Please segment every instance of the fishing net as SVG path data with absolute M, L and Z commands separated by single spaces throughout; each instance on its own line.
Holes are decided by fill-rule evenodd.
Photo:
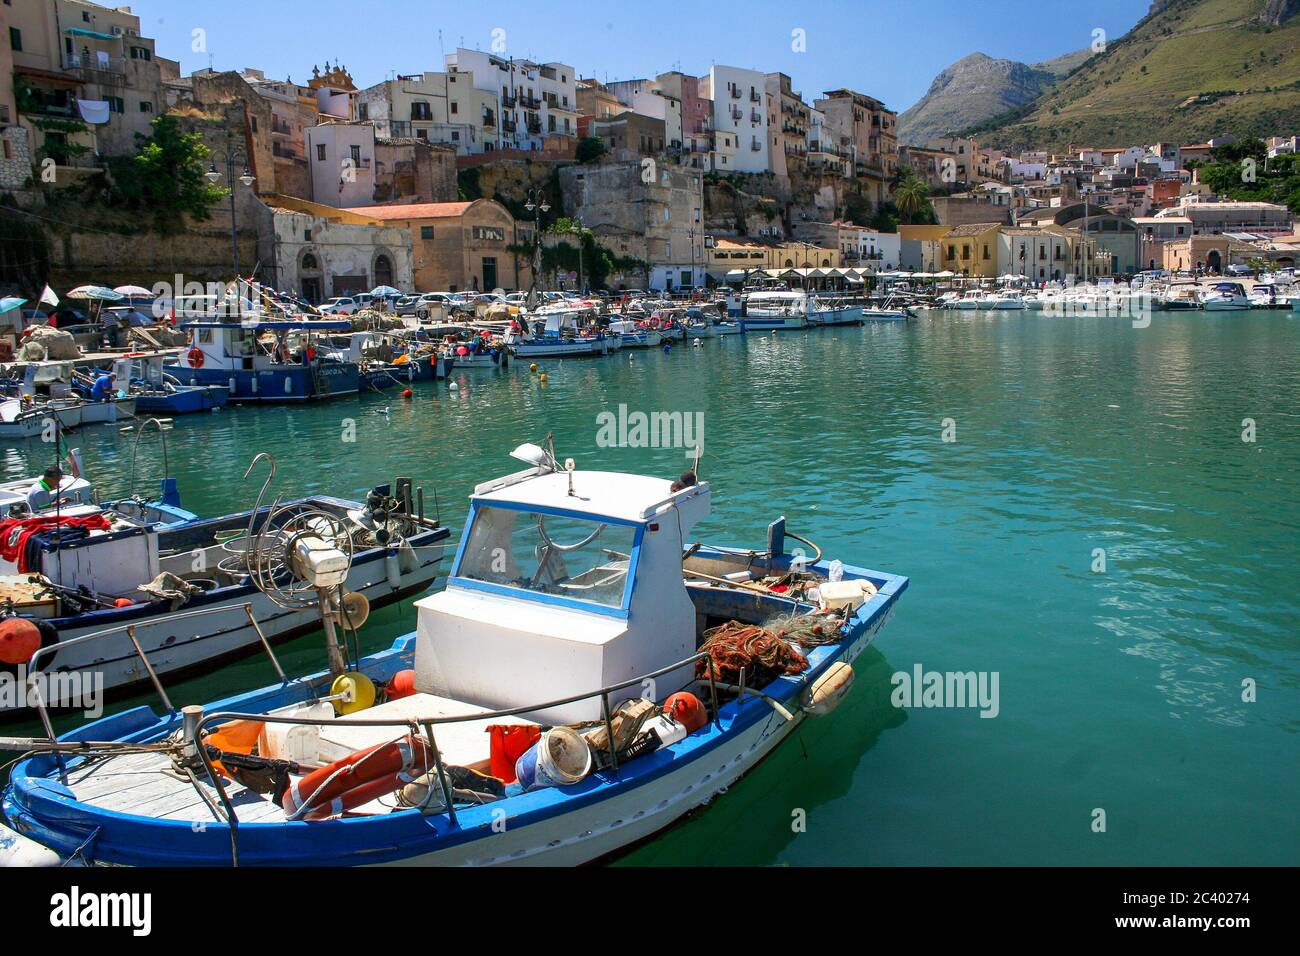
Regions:
M 758 687 L 766 685 L 779 676 L 800 673 L 808 667 L 808 660 L 790 643 L 763 627 L 732 621 L 704 632 L 705 641 L 699 650 L 708 654 L 713 666 L 715 677 L 722 682 L 738 683 L 740 672 L 744 668 L 747 686 Z M 697 661 L 697 676 L 707 676 L 708 668 L 705 661 Z
M 770 633 L 785 641 L 797 644 L 806 649 L 836 642 L 842 638 L 842 621 L 837 617 L 824 614 L 813 614 L 797 615 L 793 614 L 772 618 L 764 623 L 764 628 Z

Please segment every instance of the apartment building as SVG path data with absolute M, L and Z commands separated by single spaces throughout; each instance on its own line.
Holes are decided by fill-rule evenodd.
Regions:
M 802 171 L 807 158 L 810 126 L 810 108 L 799 92 L 793 90 L 791 78 L 786 73 L 766 73 L 765 86 L 770 134 L 769 170 L 779 176 L 788 176 L 791 171 Z
M 820 136 L 842 151 L 847 149 L 850 173 L 864 186 L 867 197 L 877 208 L 888 199 L 890 186 L 896 174 L 898 165 L 897 116 L 875 98 L 847 89 L 828 91 L 813 104 L 824 114 L 824 124 Z
M 76 0 L 7 0 L 3 7 L 12 67 L 5 75 L 13 78 L 14 96 L 7 119 L 0 108 L 0 124 L 18 124 L 25 130 L 36 165 L 49 158 L 58 167 L 74 170 L 97 168 L 101 156 L 135 154 L 137 133 L 147 135 L 162 106 L 161 68 L 152 39 L 141 36 L 141 20 L 126 7 L 116 9 Z
M 720 172 L 763 173 L 770 169 L 770 139 L 765 95 L 767 78 L 760 72 L 725 66 L 713 66 L 707 76 L 699 78 L 699 95 L 713 101 L 712 124 L 714 135 L 714 170 Z
M 305 132 L 311 183 L 311 198 L 314 202 L 337 208 L 360 207 L 374 203 L 376 138 L 374 127 L 368 123 L 354 122 L 331 122 L 312 127 Z
M 503 136 L 496 93 L 476 88 L 471 77 L 456 72 L 426 72 L 418 74 L 400 75 L 359 91 L 355 99 L 355 120 L 372 124 L 379 139 L 409 138 L 454 147 L 458 155 L 478 154 L 501 147 Z
M 495 104 L 494 112 L 499 121 L 495 148 L 528 149 L 535 150 L 547 148 L 554 137 L 576 138 L 580 113 L 577 100 L 577 81 L 573 67 L 559 63 L 538 63 L 523 59 L 506 58 L 483 52 L 461 48 L 444 57 L 448 73 L 468 75 L 473 88 L 488 95 Z

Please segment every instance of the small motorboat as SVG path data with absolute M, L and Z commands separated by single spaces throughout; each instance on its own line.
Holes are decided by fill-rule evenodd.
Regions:
M 553 450 L 524 444 L 514 454 L 533 466 L 476 487 L 462 543 L 445 590 L 419 600 L 416 630 L 385 650 L 349 665 L 200 706 L 135 709 L 83 726 L 64 737 L 0 741 L 27 754 L 14 765 L 0 804 L 7 829 L 0 828 L 0 862 L 40 864 L 271 866 L 580 864 L 618 853 L 707 804 L 794 735 L 804 721 L 827 720 L 853 684 L 853 662 L 889 622 L 908 579 L 789 552 L 787 539 L 816 548 L 774 520 L 763 548 L 708 547 L 684 537 L 710 513 L 710 485 L 559 466 Z
M 1205 311 L 1249 311 L 1252 306 L 1244 288 L 1240 282 L 1217 282 L 1209 289 L 1202 293 L 1202 306 Z

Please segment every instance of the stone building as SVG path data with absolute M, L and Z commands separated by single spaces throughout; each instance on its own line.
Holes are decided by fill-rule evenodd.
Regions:
M 815 107 L 824 114 L 822 138 L 838 149 L 848 151 L 852 174 L 864 187 L 873 206 L 878 207 L 888 199 L 890 184 L 896 175 L 898 162 L 897 115 L 877 99 L 848 89 L 827 91 L 822 98 L 815 101 Z
M 593 232 L 600 241 L 637 237 L 631 256 L 647 263 L 649 287 L 660 290 L 702 286 L 706 269 L 703 228 L 703 174 L 696 169 L 649 159 L 562 167 L 559 174 L 565 209 Z
M 271 195 L 263 197 L 259 247 L 263 281 L 278 289 L 296 291 L 315 304 L 331 297 L 364 292 L 383 284 L 410 290 L 414 285 L 412 241 L 409 230 L 365 215 L 291 197 Z
M 515 220 L 504 206 L 492 199 L 479 199 L 468 202 L 444 202 L 357 207 L 345 210 L 358 216 L 408 231 L 412 242 L 414 286 L 419 292 L 509 289 L 526 290 L 531 280 L 529 254 L 524 250 L 533 242 L 533 224 Z

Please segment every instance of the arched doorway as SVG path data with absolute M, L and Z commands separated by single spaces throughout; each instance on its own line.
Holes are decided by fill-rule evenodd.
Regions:
M 322 272 L 318 257 L 312 252 L 308 251 L 302 254 L 299 265 L 299 292 L 311 305 L 319 304 L 322 300 Z
M 393 273 L 392 262 L 390 258 L 387 254 L 380 254 L 375 258 L 373 269 L 375 287 L 382 286 L 393 286 Z
M 1208 253 L 1207 260 L 1207 266 L 1209 271 L 1215 273 L 1220 273 L 1222 270 L 1222 260 L 1221 255 L 1218 250 L 1212 250 Z

